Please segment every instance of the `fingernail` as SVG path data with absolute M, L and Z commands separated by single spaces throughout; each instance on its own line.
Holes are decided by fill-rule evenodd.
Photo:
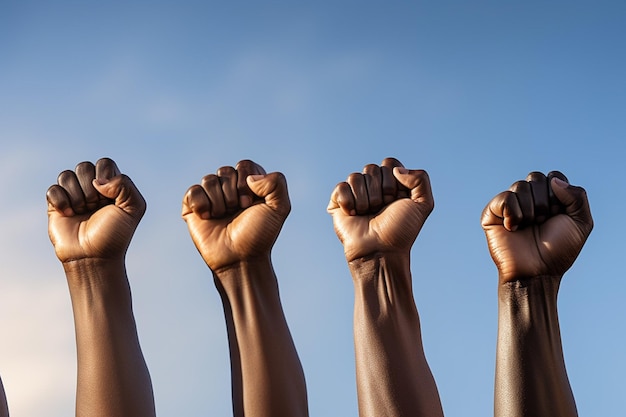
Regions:
M 69 217 L 73 216 L 74 214 L 74 212 L 72 208 L 69 207 L 63 210 L 63 215 Z
M 395 168 L 399 174 L 405 174 L 409 173 L 409 170 L 407 168 L 403 167 L 395 167 Z
M 553 177 L 554 182 L 560 187 L 562 188 L 566 188 L 570 185 L 565 181 L 557 177 Z
M 251 182 L 254 182 L 263 178 L 264 178 L 264 175 L 258 174 L 254 175 L 249 175 L 248 178 Z

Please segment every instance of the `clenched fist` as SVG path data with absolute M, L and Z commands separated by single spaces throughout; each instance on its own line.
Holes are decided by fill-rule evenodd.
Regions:
M 90 162 L 83 162 L 77 165 L 74 171 L 69 170 L 59 173 L 57 184 L 50 186 L 47 192 L 49 229 L 49 235 L 57 256 L 62 263 L 88 258 L 111 259 L 123 259 L 135 230 L 146 209 L 146 202 L 129 177 L 122 174 L 113 160 L 106 158 L 98 160 L 95 166 Z
M 593 222 L 585 189 L 570 185 L 566 177 L 558 171 L 553 171 L 547 175 L 537 172 L 530 173 L 525 180 L 515 182 L 510 188 L 494 197 L 485 208 L 482 214 L 482 226 L 485 231 L 491 255 L 499 271 L 501 283 L 527 278 L 543 276 L 562 276 L 571 266 L 580 252 L 593 227 Z
M 347 262 L 376 253 L 396 253 L 407 254 L 428 216 L 435 207 L 428 175 L 424 170 L 407 170 L 396 158 L 385 158 L 380 166 L 372 164 L 366 165 L 361 173 L 351 173 L 346 181 L 338 184 L 332 193 L 327 210 L 332 216 L 335 230 L 344 247 Z
M 277 172 L 267 174 L 261 166 L 249 160 L 242 160 L 234 167 L 222 167 L 214 174 L 206 175 L 202 180 L 202 184 L 190 186 L 184 197 L 182 207 L 182 217 L 186 221 L 193 241 L 201 255 L 209 267 L 214 272 L 242 261 L 250 261 L 261 258 L 267 258 L 291 209 L 285 177 Z

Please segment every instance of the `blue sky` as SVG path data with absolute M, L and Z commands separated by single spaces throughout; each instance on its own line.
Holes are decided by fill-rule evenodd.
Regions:
M 0 368 L 13 416 L 66 416 L 74 413 L 75 357 L 72 316 L 64 276 L 47 237 L 45 191 L 61 170 L 73 168 L 80 161 L 109 156 L 134 180 L 148 202 L 148 210 L 134 238 L 127 259 L 141 341 L 152 377 L 160 416 L 231 416 L 228 353 L 221 304 L 209 273 L 192 244 L 180 215 L 180 203 L 186 188 L 219 167 L 248 158 L 287 176 L 293 209 L 273 252 L 284 307 L 306 374 L 312 417 L 357 416 L 352 336 L 353 285 L 325 206 L 335 184 L 365 165 L 393 155 L 412 168 L 425 168 L 430 174 L 436 206 L 412 250 L 414 292 L 421 317 L 425 348 L 448 416 L 486 416 L 492 413 L 496 324 L 496 271 L 488 254 L 478 217 L 489 199 L 531 171 L 562 170 L 573 183 L 587 188 L 596 227 L 561 287 L 559 307 L 566 362 L 580 415 L 616 415 L 625 409 L 625 318 L 623 266 L 625 228 L 621 208 L 626 204 L 622 170 L 626 129 L 626 6 L 621 2 L 473 2 L 451 1 L 429 2 L 211 2 L 0 2 L 0 154 L 1 232 L 0 325 Z

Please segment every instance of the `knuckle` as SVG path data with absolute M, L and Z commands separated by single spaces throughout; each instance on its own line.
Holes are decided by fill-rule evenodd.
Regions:
M 403 167 L 403 165 L 397 158 L 393 157 L 388 157 L 384 158 L 381 164 L 381 165 L 385 166 L 394 167 Z

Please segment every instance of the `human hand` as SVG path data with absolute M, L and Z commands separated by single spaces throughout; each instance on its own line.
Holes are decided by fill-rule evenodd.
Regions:
M 515 182 L 510 189 L 499 194 L 491 200 L 482 213 L 482 226 L 485 231 L 491 255 L 499 271 L 501 283 L 540 276 L 562 276 L 571 266 L 580 252 L 593 227 L 593 221 L 585 190 L 580 187 L 571 186 L 565 176 L 556 170 L 546 176 L 538 172 L 531 172 L 524 181 Z
M 71 261 L 89 258 L 108 259 L 123 259 L 135 230 L 146 209 L 146 202 L 129 177 L 122 174 L 113 160 L 104 158 L 97 161 L 95 166 L 90 162 L 82 162 L 76 166 L 75 171 L 67 170 L 60 173 L 57 184 L 50 187 L 47 191 L 49 230 L 49 236 L 59 260 L 64 263 Z
M 188 226 L 193 242 L 210 269 L 214 272 L 243 261 L 249 261 L 259 258 L 267 258 L 291 209 L 287 188 L 286 180 L 283 174 L 278 172 L 267 174 L 261 166 L 249 160 L 243 160 L 238 163 L 235 168 L 228 166 L 220 168 L 215 175 L 211 174 L 204 177 L 201 185 L 193 185 L 187 191 L 183 199 L 182 216 Z
M 351 173 L 346 181 L 338 184 L 333 191 L 327 210 L 332 215 L 335 231 L 343 245 L 346 258 L 348 262 L 376 253 L 389 253 L 394 252 L 408 254 L 412 245 L 428 216 L 435 206 L 428 175 L 424 170 L 407 170 L 396 158 L 385 158 L 380 165 L 370 164 L 365 166 L 362 173 Z

